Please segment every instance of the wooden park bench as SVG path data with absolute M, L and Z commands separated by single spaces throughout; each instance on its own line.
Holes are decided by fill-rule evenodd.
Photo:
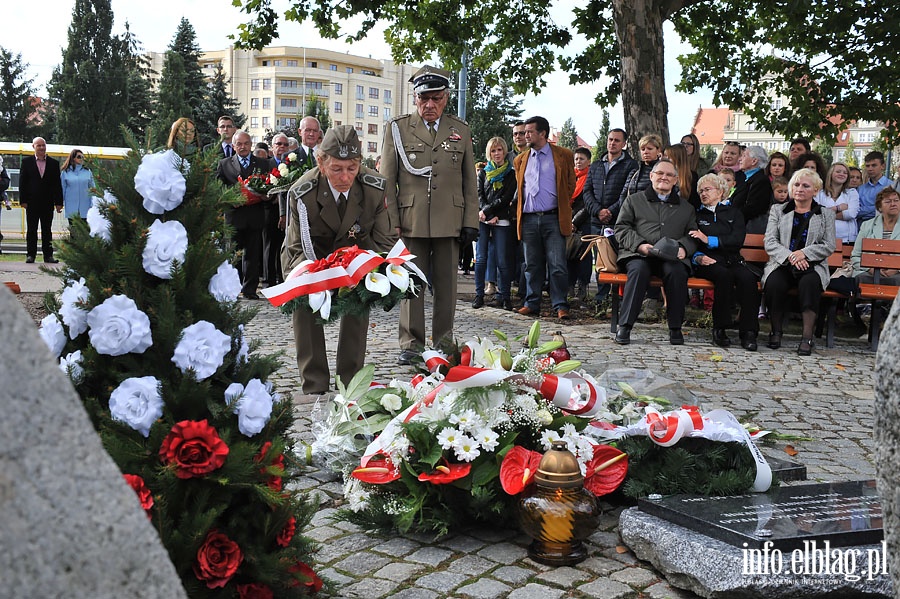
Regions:
M 871 318 L 869 325 L 869 337 L 872 349 L 876 351 L 880 338 L 880 313 L 879 304 L 893 302 L 900 288 L 893 285 L 885 285 L 880 282 L 882 269 L 900 269 L 900 240 L 891 240 L 864 238 L 862 242 L 862 249 L 860 257 L 860 266 L 864 269 L 874 269 L 874 283 L 859 283 L 858 300 L 872 301 Z

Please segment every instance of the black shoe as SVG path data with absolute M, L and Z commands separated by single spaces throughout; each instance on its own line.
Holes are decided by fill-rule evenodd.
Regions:
M 472 307 L 476 309 L 480 308 L 484 306 L 484 297 L 481 295 L 477 295 L 472 303 Z
M 798 355 L 803 356 L 810 356 L 814 347 L 814 339 L 801 339 L 798 349 Z
M 769 340 L 767 346 L 771 349 L 778 349 L 781 347 L 782 337 L 782 332 L 771 332 L 769 335 Z
M 259 300 L 260 298 L 258 294 L 254 293 L 244 293 L 243 296 L 245 299 L 252 300 Z
M 25 262 L 29 264 L 34 263 L 35 261 L 35 256 L 27 256 Z
M 731 341 L 728 336 L 725 329 L 713 329 L 713 343 L 718 346 L 725 348 L 730 347 Z
M 410 349 L 406 349 L 401 352 L 398 358 L 397 363 L 400 365 L 410 365 L 414 363 L 420 357 L 420 353 Z
M 740 334 L 741 344 L 742 348 L 749 351 L 757 351 L 758 347 L 757 340 L 757 333 L 750 331 L 742 331 Z
M 679 327 L 678 329 L 669 329 L 669 339 L 671 345 L 684 345 L 685 342 L 682 331 Z
M 631 327 L 627 325 L 618 325 L 617 330 L 614 341 L 620 345 L 626 345 L 630 344 L 630 339 Z
M 495 307 L 505 310 L 512 310 L 513 306 L 512 302 L 510 298 L 500 298 L 495 303 Z
M 56 264 L 60 261 L 52 257 L 48 257 L 50 258 L 44 258 L 44 260 L 43 260 L 45 264 Z

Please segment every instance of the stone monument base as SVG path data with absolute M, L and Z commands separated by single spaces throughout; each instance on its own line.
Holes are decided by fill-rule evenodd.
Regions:
M 777 574 L 778 562 L 771 551 L 745 549 L 720 541 L 641 511 L 636 507 L 623 510 L 620 517 L 619 530 L 624 543 L 641 559 L 649 562 L 664 575 L 670 584 L 709 599 L 815 599 L 892 598 L 892 586 L 889 574 L 881 573 L 868 579 L 866 555 L 885 555 L 882 544 L 831 549 L 834 555 L 827 573 L 793 573 L 790 552 L 779 553 L 783 570 Z M 861 556 L 849 573 L 849 562 L 838 557 L 850 555 Z

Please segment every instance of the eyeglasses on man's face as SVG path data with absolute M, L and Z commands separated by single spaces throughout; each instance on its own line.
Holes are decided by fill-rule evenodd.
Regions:
M 665 178 L 669 179 L 677 177 L 675 176 L 677 175 L 673 172 L 668 172 L 652 171 L 651 174 L 661 178 Z

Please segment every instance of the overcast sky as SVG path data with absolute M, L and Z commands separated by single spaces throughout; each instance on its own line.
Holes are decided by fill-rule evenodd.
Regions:
M 147 50 L 164 51 L 171 41 L 181 17 L 186 17 L 194 27 L 200 47 L 204 50 L 225 49 L 230 43 L 228 37 L 246 17 L 227 0 L 155 0 L 151 2 L 137 2 L 133 0 L 111 0 L 115 17 L 114 34 L 123 32 L 125 21 Z M 35 5 L 25 2 L 6 3 L 4 7 L 5 26 L 0 45 L 14 53 L 21 53 L 39 92 L 43 94 L 53 68 L 60 63 L 62 48 L 67 45 L 67 33 L 75 0 L 51 0 L 41 5 L 40 14 L 35 14 Z M 600 84 L 569 86 L 567 74 L 555 73 L 548 77 L 544 92 L 537 96 L 529 95 L 523 99 L 524 116 L 539 114 L 546 117 L 554 127 L 561 127 L 565 120 L 571 117 L 580 136 L 590 143 L 594 142 L 602 120 L 601 109 L 592 101 L 601 88 Z M 670 132 L 674 140 L 689 131 L 699 105 L 712 106 L 711 93 L 689 95 L 675 92 L 674 88 L 679 72 L 676 57 L 683 47 L 670 27 L 666 27 L 666 67 Z M 368 39 L 351 47 L 340 42 L 320 39 L 312 26 L 281 23 L 279 44 L 322 48 L 382 59 L 390 58 L 389 50 L 380 35 L 373 35 Z M 567 16 L 574 2 L 559 2 L 559 22 L 571 22 Z M 620 105 L 610 110 L 612 127 L 623 126 L 622 110 Z M 287 0 L 274 0 L 273 5 L 283 11 Z M 579 47 L 577 39 L 570 47 Z M 35 34 L 40 27 L 41 35 Z

